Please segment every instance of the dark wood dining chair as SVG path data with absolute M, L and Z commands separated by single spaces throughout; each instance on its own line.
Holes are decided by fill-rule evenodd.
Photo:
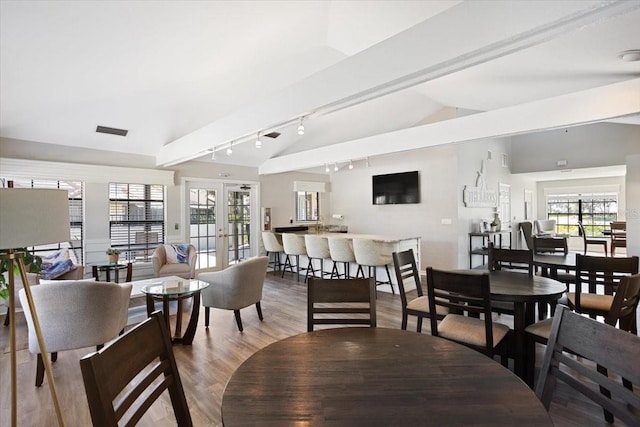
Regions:
M 637 324 L 636 315 L 638 304 L 640 300 L 640 274 L 625 276 L 622 278 L 618 287 L 609 311 L 606 315 L 604 320 L 606 324 L 613 326 L 617 325 L 620 329 L 637 335 Z M 549 318 L 530 325 L 525 330 L 527 333 L 527 345 L 528 377 L 532 379 L 535 368 L 535 343 L 547 344 L 551 333 L 553 318 Z
M 413 250 L 409 249 L 401 252 L 395 252 L 392 254 L 393 258 L 394 268 L 401 298 L 402 308 L 402 318 L 401 329 L 407 330 L 408 315 L 417 316 L 417 332 L 422 332 L 422 319 L 430 317 L 428 297 L 424 294 L 421 283 L 420 275 L 416 263 Z M 445 307 L 437 306 L 437 311 L 436 315 L 438 319 L 442 319 L 448 312 Z M 417 296 L 409 300 L 406 290 L 407 286 L 415 287 Z
M 340 324 L 345 325 L 367 325 L 371 327 L 376 327 L 376 283 L 374 278 L 364 279 L 321 279 L 310 276 L 307 284 L 308 290 L 307 330 L 310 332 L 314 330 L 314 325 Z
M 587 314 L 591 317 L 601 316 L 605 317 L 610 310 L 614 298 L 613 295 L 616 290 L 621 279 L 625 276 L 638 273 L 639 261 L 638 256 L 621 258 L 577 255 L 576 254 L 576 271 L 575 292 L 567 292 L 568 307 L 577 312 Z
M 584 251 L 583 255 L 587 255 L 587 250 L 589 245 L 602 246 L 606 257 L 607 255 L 608 257 L 607 240 L 605 239 L 600 239 L 592 237 L 588 237 L 582 222 L 578 221 L 577 223 L 579 228 L 579 232 L 583 239 Z
M 630 389 L 629 384 L 640 384 L 640 365 L 631 361 L 636 360 L 640 346 L 640 337 L 628 333 L 572 312 L 566 307 L 560 305 L 554 317 L 550 336 L 535 393 L 548 411 L 558 379 L 582 394 L 628 425 L 640 426 L 640 398 Z M 615 380 L 610 375 L 612 373 L 626 380 L 625 384 Z M 609 396 L 615 396 L 615 400 Z
M 439 324 L 435 316 L 430 317 L 431 325 L 431 334 L 457 342 L 479 351 L 491 357 L 500 353 L 503 366 L 507 364 L 507 350 L 504 343 L 510 331 L 509 327 L 503 324 L 492 321 L 492 314 L 490 294 L 490 279 L 487 273 L 443 271 L 428 267 L 426 271 L 430 313 L 436 312 L 438 306 L 444 306 L 450 311 Z M 462 315 L 465 311 L 469 316 Z
M 533 236 L 533 249 L 535 254 L 556 253 L 561 253 L 566 255 L 568 252 L 568 245 L 566 237 L 541 237 Z
M 626 237 L 626 221 L 614 221 L 610 222 L 611 236 L 611 257 L 615 256 L 615 251 L 618 247 L 622 248 L 626 248 L 627 244 Z
M 490 271 L 503 270 L 519 271 L 533 277 L 533 250 L 509 249 L 495 247 L 494 243 L 489 241 L 488 252 L 488 262 Z M 493 301 L 491 305 L 493 313 L 514 315 L 515 313 L 513 302 Z
M 524 238 L 526 244 L 528 249 L 533 250 L 533 226 L 531 222 L 529 221 L 524 221 L 520 223 L 520 229 Z
M 176 421 L 178 426 L 192 426 L 192 421 L 174 356 L 170 339 L 162 312 L 156 311 L 147 319 L 106 347 L 81 359 L 80 364 L 92 420 L 94 426 L 118 426 L 119 421 L 126 415 L 124 426 L 135 426 L 149 408 L 166 389 L 169 393 Z

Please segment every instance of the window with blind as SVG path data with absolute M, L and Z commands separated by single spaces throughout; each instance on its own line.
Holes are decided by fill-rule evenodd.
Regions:
M 548 194 L 546 197 L 547 201 L 547 215 L 548 219 L 555 219 L 557 225 L 555 230 L 559 233 L 569 234 L 573 236 L 578 236 L 579 232 L 577 222 L 581 221 L 585 229 L 587 236 L 602 236 L 603 231 L 609 229 L 609 222 L 617 220 L 618 204 L 618 196 L 617 192 L 602 192 L 584 193 L 577 193 Z
M 84 257 L 83 250 L 83 238 L 84 234 L 83 217 L 83 197 L 84 187 L 82 182 L 74 181 L 39 180 L 3 178 L 0 178 L 3 187 L 13 186 L 15 188 L 62 189 L 68 191 L 69 197 L 70 223 L 70 241 L 53 244 L 45 245 L 29 248 L 30 251 L 40 256 L 44 256 L 49 255 L 55 251 L 63 248 L 67 248 L 71 249 L 71 258 L 74 264 L 82 265 Z
M 164 185 L 158 185 L 115 183 L 109 183 L 109 222 L 111 247 L 120 249 L 122 258 L 132 262 L 137 261 L 148 261 L 158 244 L 164 243 L 165 228 L 164 215 Z
M 298 191 L 296 194 L 296 221 L 317 221 L 319 218 L 319 192 Z

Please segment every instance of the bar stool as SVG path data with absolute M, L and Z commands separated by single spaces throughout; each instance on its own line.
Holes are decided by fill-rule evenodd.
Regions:
M 353 248 L 353 245 L 350 239 L 344 238 L 328 238 L 330 254 L 333 264 L 331 275 L 332 280 L 335 277 L 340 278 L 341 276 L 338 269 L 338 263 L 343 263 L 343 272 L 342 276 L 346 279 L 350 279 L 350 263 L 356 261 Z
M 293 266 L 291 262 L 291 256 L 295 257 L 296 261 L 295 267 L 296 271 L 297 281 L 299 281 L 300 271 L 305 269 L 300 267 L 300 261 L 299 259 L 300 255 L 306 256 L 307 252 L 305 244 L 304 237 L 293 233 L 283 233 L 282 237 L 284 252 L 286 256 L 285 263 L 283 268 L 281 277 L 283 277 L 288 265 L 290 273 L 293 273 Z
M 373 277 L 376 282 L 376 285 L 387 284 L 391 287 L 392 293 L 395 294 L 388 266 L 392 263 L 392 258 L 391 254 L 386 254 L 382 252 L 382 243 L 369 239 L 353 239 L 353 248 L 356 261 L 359 264 L 356 277 L 360 277 L 361 272 L 364 279 L 364 271 L 362 267 L 364 266 L 368 267 L 368 274 L 371 278 L 373 268 Z M 388 278 L 388 282 L 384 282 L 376 280 L 376 267 L 379 267 L 384 266 L 386 270 Z
M 266 252 L 266 256 L 269 257 L 271 253 L 275 254 L 274 261 L 269 263 L 273 265 L 274 270 L 280 270 L 282 265 L 281 264 L 281 253 L 284 253 L 284 249 L 282 244 L 278 240 L 276 235 L 271 231 L 262 231 L 262 236 L 263 242 Z
M 320 259 L 320 278 L 322 278 L 330 273 L 324 271 L 324 259 L 330 259 L 330 251 L 328 242 L 326 237 L 307 234 L 305 237 L 305 243 L 307 251 L 308 263 L 305 279 L 305 283 L 310 275 L 316 277 L 315 271 L 313 267 L 313 259 Z

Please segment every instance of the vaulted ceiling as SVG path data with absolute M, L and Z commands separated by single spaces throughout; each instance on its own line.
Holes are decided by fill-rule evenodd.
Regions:
M 153 156 L 158 166 L 168 166 L 193 159 L 259 167 L 265 174 L 294 169 L 302 157 L 310 158 L 300 169 L 400 149 L 379 137 L 415 130 L 443 143 L 556 127 L 561 122 L 545 123 L 530 112 L 572 104 L 573 116 L 558 117 L 569 125 L 612 119 L 638 124 L 640 108 L 640 62 L 624 62 L 617 56 L 623 51 L 640 48 L 640 1 L 400 1 L 9 1 L 0 1 L 0 137 Z M 429 126 L 441 119 L 454 119 L 461 110 L 477 112 L 473 134 L 442 138 L 450 130 Z M 579 110 L 596 96 L 616 105 L 621 88 L 632 98 L 622 106 L 607 105 L 596 112 Z M 506 129 L 489 128 L 489 124 L 526 113 L 532 119 Z M 95 133 L 97 125 L 128 129 L 127 137 Z M 275 139 L 262 137 L 263 149 L 253 146 L 257 135 L 274 131 L 281 134 Z M 306 130 L 304 136 L 296 133 L 301 116 Z M 224 153 L 233 142 L 233 155 Z

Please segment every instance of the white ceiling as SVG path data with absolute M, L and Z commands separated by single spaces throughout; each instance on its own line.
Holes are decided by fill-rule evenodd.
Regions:
M 412 127 L 425 122 L 444 107 L 490 111 L 640 77 L 640 62 L 626 63 L 616 58 L 619 52 L 640 47 L 640 1 L 634 0 L 588 15 L 607 1 L 526 2 L 384 1 L 0 1 L 0 137 L 155 156 L 160 166 L 194 158 L 210 161 L 204 149 L 218 147 L 217 162 L 258 167 L 271 158 Z M 354 105 L 329 114 L 299 109 L 314 97 L 335 92 L 342 84 L 352 88 L 373 75 L 377 77 L 412 69 L 407 57 L 436 64 L 455 63 L 460 68 L 421 84 L 402 84 L 385 96 L 362 89 L 351 90 L 359 96 Z M 263 150 L 253 148 L 255 131 L 276 129 L 283 134 L 275 140 L 264 140 Z M 94 133 L 97 124 L 130 130 L 126 138 Z M 471 65 L 462 50 L 467 44 L 486 54 L 480 64 Z M 522 35 L 533 36 L 529 44 L 510 45 L 510 51 L 501 51 L 487 39 L 511 44 Z M 426 36 L 401 51 L 391 46 L 419 31 Z M 304 137 L 296 134 L 296 117 L 309 114 Z M 229 141 L 236 141 L 232 157 L 223 153 Z M 535 39 L 537 29 L 546 25 L 547 33 Z M 317 88 L 304 84 L 312 81 L 323 82 Z M 184 159 L 172 153 L 186 153 Z M 583 13 L 582 21 L 572 18 Z M 637 118 L 624 121 L 638 124 Z

